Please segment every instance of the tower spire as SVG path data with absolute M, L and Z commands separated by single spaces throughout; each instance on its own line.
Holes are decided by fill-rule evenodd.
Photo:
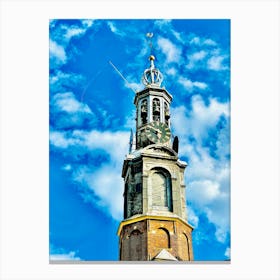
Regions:
M 192 242 L 191 235 L 193 228 L 187 221 L 184 174 L 187 164 L 178 158 L 178 140 L 174 141 L 173 147 L 171 147 L 171 136 L 170 107 L 172 96 L 161 84 L 163 77 L 161 73 L 155 66 L 155 57 L 151 52 L 149 56 L 150 66 L 144 71 L 142 81 L 146 88 L 137 92 L 134 99 L 134 103 L 136 107 L 136 148 L 132 148 L 133 138 L 131 137 L 130 150 L 124 161 L 122 172 L 124 180 L 124 219 L 120 224 L 118 231 L 120 260 L 127 261 L 170 260 L 180 260 L 189 261 L 193 260 Z M 147 34 L 148 38 L 152 39 L 152 34 Z M 152 50 L 151 39 L 149 44 Z

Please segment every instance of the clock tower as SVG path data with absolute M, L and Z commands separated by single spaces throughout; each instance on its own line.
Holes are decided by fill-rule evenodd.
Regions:
M 186 202 L 186 187 L 184 181 L 184 170 L 188 164 L 178 159 L 178 138 L 171 139 L 170 106 L 173 97 L 165 88 L 161 87 L 163 76 L 154 64 L 155 56 L 149 56 L 150 67 L 144 71 L 142 80 L 145 88 L 137 93 L 134 100 L 136 108 L 136 142 L 123 162 L 122 176 L 124 180 L 124 220 L 120 223 L 118 231 L 119 239 L 119 260 L 124 261 L 150 261 L 154 260 L 179 261 L 193 261 L 192 236 L 193 227 L 187 223 Z

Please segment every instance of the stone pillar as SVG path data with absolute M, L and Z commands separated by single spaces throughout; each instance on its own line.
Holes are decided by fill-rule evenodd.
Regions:
M 142 177 L 142 198 L 143 204 L 142 202 L 143 208 L 143 212 L 141 213 L 147 213 L 148 211 L 148 207 L 149 209 L 148 204 L 148 176 L 143 174 Z

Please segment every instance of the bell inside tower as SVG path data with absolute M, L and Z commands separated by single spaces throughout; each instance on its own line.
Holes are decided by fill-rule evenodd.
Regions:
M 143 99 L 145 100 L 142 100 L 141 107 L 141 125 L 143 125 L 147 123 L 147 118 L 148 110 L 147 103 L 147 99 Z

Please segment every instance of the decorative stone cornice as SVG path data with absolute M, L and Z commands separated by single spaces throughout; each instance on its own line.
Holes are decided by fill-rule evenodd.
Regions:
M 122 221 L 120 224 L 117 233 L 119 237 L 121 232 L 124 226 L 135 223 L 140 221 L 149 220 L 170 221 L 177 221 L 182 223 L 188 227 L 192 230 L 195 228 L 192 226 L 184 220 L 182 218 L 178 217 L 157 216 L 149 215 L 142 215 L 140 216 L 133 217 Z

